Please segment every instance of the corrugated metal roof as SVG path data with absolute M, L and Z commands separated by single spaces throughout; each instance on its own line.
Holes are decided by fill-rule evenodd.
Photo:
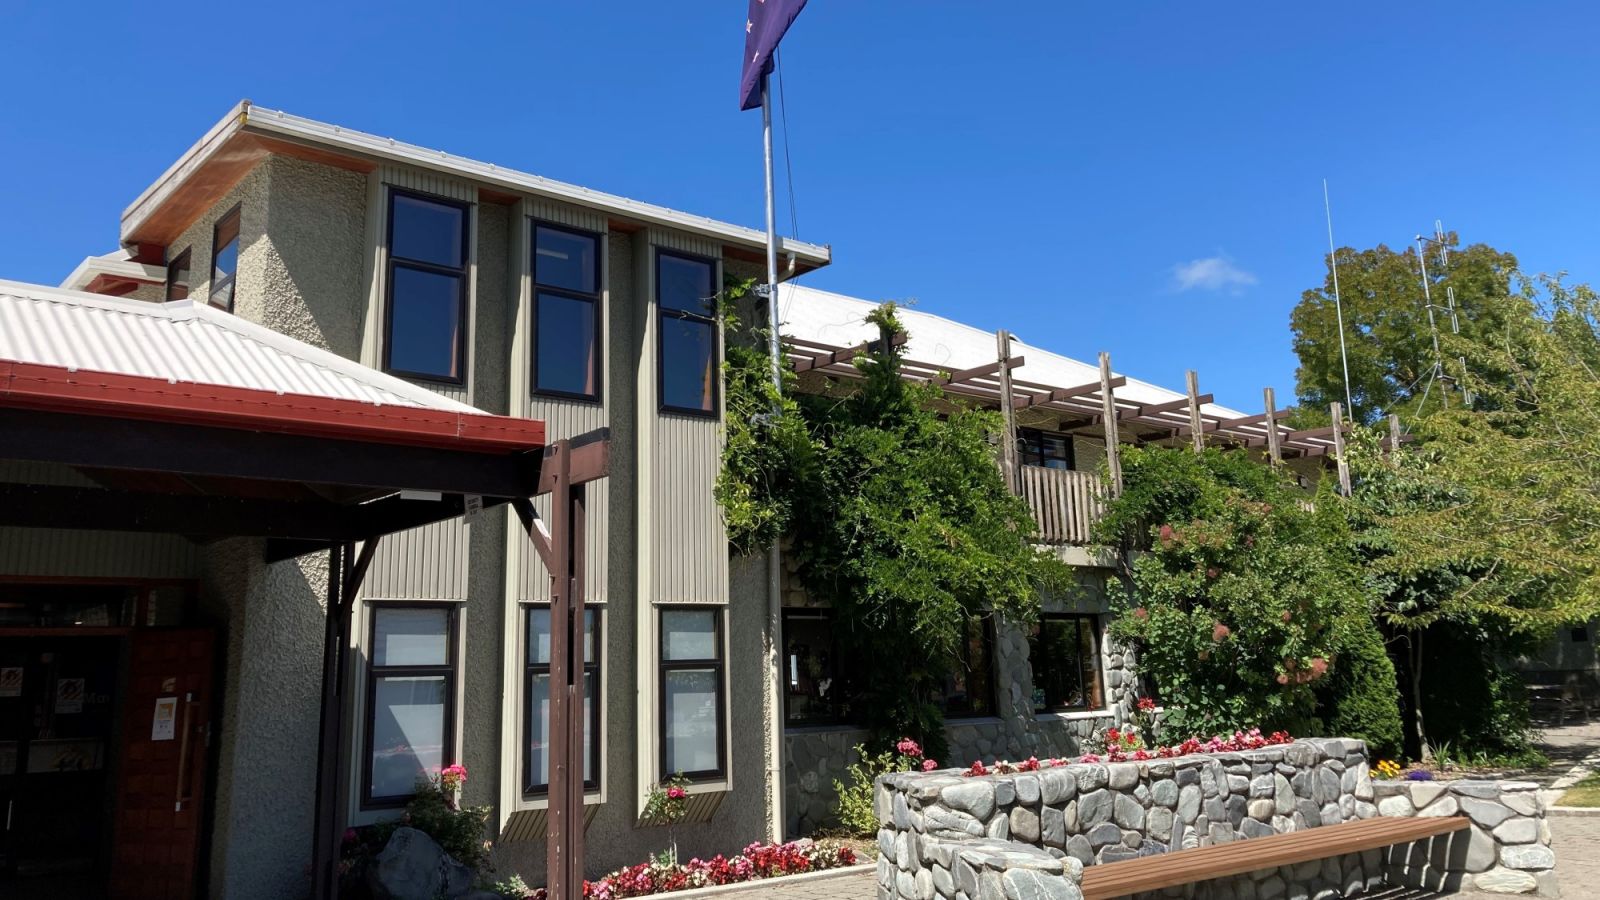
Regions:
M 782 334 L 845 348 L 878 338 L 877 327 L 866 322 L 865 316 L 881 304 L 800 285 L 784 285 L 780 292 L 784 309 Z M 944 317 L 902 307 L 897 312 L 908 334 L 905 358 L 948 367 L 952 372 L 996 362 L 996 335 Z M 1025 357 L 1025 365 L 1012 371 L 1015 378 L 1063 388 L 1098 382 L 1099 365 L 1083 362 L 1013 339 L 1013 354 Z M 1188 395 L 1129 377 L 1123 387 L 1116 388 L 1116 397 L 1145 405 L 1183 399 Z M 1212 403 L 1203 405 L 1203 412 L 1225 418 L 1240 417 L 1244 413 Z
M 473 414 L 479 410 L 209 306 L 191 301 L 152 303 L 0 280 L 0 359 L 83 370 L 164 379 L 173 383 L 205 384 Z

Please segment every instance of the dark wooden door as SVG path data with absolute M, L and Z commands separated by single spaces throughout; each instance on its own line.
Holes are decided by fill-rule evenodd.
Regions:
M 191 900 L 198 895 L 197 874 L 201 839 L 213 686 L 214 633 L 208 629 L 135 629 L 131 635 L 130 661 L 118 781 L 113 855 L 109 895 L 116 900 Z

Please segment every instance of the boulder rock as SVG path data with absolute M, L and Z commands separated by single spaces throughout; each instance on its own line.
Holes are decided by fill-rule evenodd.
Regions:
M 1047 769 L 1037 776 L 1040 783 L 1042 803 L 1049 805 L 1056 805 L 1071 799 L 1077 793 L 1077 780 L 1065 767 Z
M 1538 840 L 1539 834 L 1538 824 L 1536 820 L 1526 817 L 1519 817 L 1508 820 L 1493 830 L 1494 837 L 1505 844 L 1519 844 L 1532 843 Z
M 1177 783 L 1171 779 L 1153 782 L 1151 789 L 1152 802 L 1157 806 L 1169 808 L 1175 807 L 1178 801 L 1179 792 Z
M 1016 801 L 1025 805 L 1033 805 L 1039 803 L 1041 798 L 1041 788 L 1037 776 L 1025 775 L 1018 777 L 1015 781 Z
M 1085 827 L 1091 827 L 1110 821 L 1113 813 L 1114 795 L 1106 790 L 1096 790 L 1082 795 L 1078 801 L 1078 813 L 1080 824 Z
M 1555 864 L 1555 857 L 1550 848 L 1536 844 L 1501 847 L 1500 860 L 1504 866 L 1524 870 L 1541 870 L 1553 868 Z
M 1420 811 L 1416 814 L 1420 817 L 1446 817 L 1456 815 L 1459 811 L 1459 804 L 1455 797 L 1446 794 L 1426 804 L 1419 798 L 1415 798 Z
M 967 813 L 979 820 L 986 820 L 995 810 L 995 792 L 993 783 L 973 779 L 961 784 L 945 787 L 941 792 L 941 799 L 944 804 L 954 810 Z
M 1109 787 L 1114 790 L 1130 790 L 1139 782 L 1140 773 L 1137 764 L 1129 763 L 1112 764 L 1107 769 Z
M 1531 873 L 1507 869 L 1496 869 L 1473 876 L 1473 887 L 1477 890 L 1494 893 L 1526 893 L 1534 891 L 1537 887 L 1537 879 Z
M 1031 809 L 1021 806 L 1017 806 L 1012 808 L 1009 814 L 1009 829 L 1011 837 L 1018 841 L 1031 844 L 1039 842 L 1041 834 L 1041 822 L 1040 815 Z
M 1044 844 L 1049 847 L 1064 848 L 1066 840 L 1066 831 L 1063 811 L 1049 806 L 1041 808 L 1041 837 Z
M 436 900 L 441 896 L 453 900 L 464 897 L 472 887 L 473 870 L 451 858 L 428 834 L 409 827 L 401 827 L 395 831 L 384 848 L 373 860 L 368 869 L 368 886 L 376 900 Z
M 1133 830 L 1142 829 L 1145 824 L 1145 810 L 1134 797 L 1124 793 L 1120 793 L 1115 796 L 1114 809 L 1114 821 L 1123 828 Z
M 1008 869 L 1000 876 L 1004 900 L 1081 900 L 1081 893 L 1077 887 L 1058 875 L 1050 875 L 1043 872 L 1025 869 Z M 986 895 L 981 895 L 983 900 L 990 900 Z
M 1180 791 L 1177 807 L 1178 817 L 1186 823 L 1193 823 L 1198 816 L 1202 798 L 1202 793 L 1199 785 L 1185 785 Z
M 1415 808 L 1410 799 L 1402 795 L 1386 797 L 1378 802 L 1378 811 L 1381 816 L 1404 817 L 1409 817 L 1414 814 Z
M 1463 796 L 1460 801 L 1461 807 L 1474 823 L 1489 829 L 1493 829 L 1512 816 L 1512 812 L 1507 808 L 1494 801 L 1479 799 L 1469 796 Z

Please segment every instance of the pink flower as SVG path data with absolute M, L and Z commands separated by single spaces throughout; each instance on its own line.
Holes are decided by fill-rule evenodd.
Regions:
M 1213 625 L 1212 638 L 1213 642 L 1219 643 L 1231 634 L 1231 629 L 1226 625 L 1218 622 Z
M 1151 698 L 1147 697 L 1143 697 L 1138 700 L 1137 707 L 1140 711 L 1149 712 L 1155 711 L 1156 707 L 1155 701 Z
M 915 758 L 920 758 L 923 752 L 918 743 L 909 737 L 903 737 L 896 745 L 897 751 L 904 755 Z
M 929 758 L 923 760 L 922 769 L 925 772 L 929 772 L 937 768 L 937 761 L 933 759 Z
M 1143 620 L 1148 619 L 1148 612 L 1146 608 L 1141 606 L 1132 610 L 1132 614 L 1135 618 Z
M 669 799 L 676 800 L 685 798 L 687 794 L 683 788 L 675 786 L 667 787 L 666 795 Z
M 1101 759 L 1098 755 L 1091 753 L 1086 753 L 1080 757 L 1079 761 L 1083 763 L 1096 763 L 1101 761 Z

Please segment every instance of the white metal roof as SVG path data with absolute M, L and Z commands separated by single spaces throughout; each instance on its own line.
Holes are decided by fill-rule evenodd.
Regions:
M 104 275 L 134 281 L 158 284 L 163 283 L 166 277 L 166 267 L 146 264 L 134 261 L 127 250 L 121 249 L 106 254 L 87 257 L 77 266 L 61 284 L 62 289 L 85 290 L 99 276 Z
M 878 338 L 877 327 L 866 322 L 866 315 L 882 304 L 800 285 L 785 284 L 779 293 L 784 311 L 781 333 L 797 338 L 842 347 L 854 346 Z M 952 372 L 996 362 L 996 335 L 950 319 L 902 306 L 897 312 L 909 336 L 904 352 L 907 359 L 949 367 Z M 1024 366 L 1011 370 L 1015 378 L 1065 389 L 1099 381 L 1099 366 L 1074 359 L 1013 339 L 1013 355 L 1026 357 Z M 1115 389 L 1116 398 L 1145 405 L 1183 399 L 1188 395 L 1128 377 L 1125 385 Z M 1204 404 L 1201 411 L 1226 419 L 1248 415 L 1216 404 Z
M 247 130 L 312 144 L 337 148 L 359 157 L 396 162 L 442 172 L 504 189 L 568 202 L 648 224 L 678 229 L 755 249 L 765 249 L 765 232 L 528 173 L 298 116 L 257 106 L 245 99 L 233 109 L 123 211 L 122 232 L 125 237 L 147 218 L 166 196 L 237 131 Z M 790 238 L 780 238 L 780 254 L 790 254 L 818 266 L 831 262 L 831 248 Z
M 203 384 L 468 413 L 479 410 L 204 304 L 187 301 L 153 303 L 0 280 L 0 360 Z

